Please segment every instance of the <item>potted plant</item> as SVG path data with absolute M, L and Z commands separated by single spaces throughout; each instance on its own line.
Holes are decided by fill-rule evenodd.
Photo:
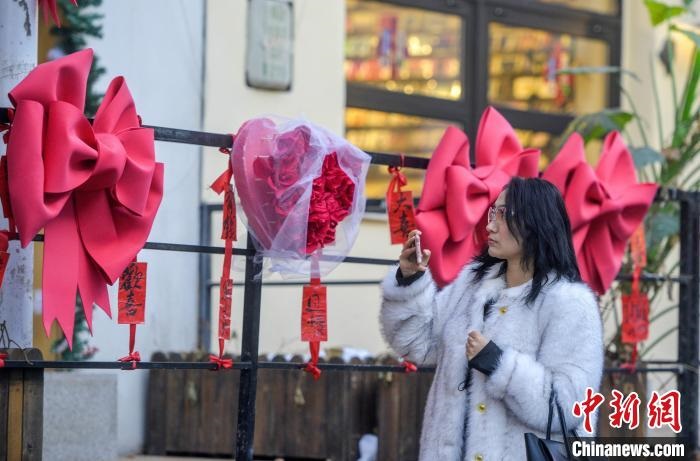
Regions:
M 685 17 L 691 13 L 697 0 L 683 0 L 682 5 L 670 5 L 654 0 L 644 0 L 653 27 L 663 31 L 665 41 L 658 54 L 651 59 L 651 80 L 649 84 L 653 98 L 653 110 L 651 114 L 640 114 L 628 90 L 621 84 L 620 93 L 630 110 L 609 109 L 575 118 L 557 142 L 561 144 L 574 131 L 581 133 L 585 141 L 600 140 L 610 131 L 618 130 L 625 136 L 634 160 L 640 181 L 658 183 L 662 199 L 652 203 L 643 225 L 645 236 L 647 262 L 645 272 L 670 276 L 678 272 L 679 262 L 675 254 L 679 241 L 680 203 L 667 199 L 666 189 L 700 190 L 700 110 L 698 102 L 698 86 L 700 79 L 700 36 L 697 31 L 676 22 L 680 17 Z M 643 360 L 659 344 L 678 329 L 677 325 L 659 333 L 654 331 L 654 326 L 678 309 L 677 299 L 673 300 L 670 282 L 663 280 L 644 281 L 639 288 L 648 296 L 650 307 L 650 331 L 654 332 L 654 338 L 640 345 L 638 359 Z M 616 331 L 606 344 L 606 367 L 618 367 L 630 361 L 633 347 L 622 342 L 621 321 L 617 308 L 622 295 L 631 292 L 630 281 L 619 281 L 600 299 L 604 319 L 615 324 Z M 609 399 L 611 389 L 618 389 L 626 395 L 634 389 L 643 400 L 646 395 L 646 374 L 613 373 L 604 382 L 602 393 Z M 633 80 L 641 81 L 636 75 L 618 67 L 561 69 L 560 73 L 574 74 L 597 73 L 625 75 Z M 606 417 L 609 405 L 601 406 L 600 423 L 601 435 L 611 431 Z M 676 40 L 689 40 L 692 51 L 682 58 L 677 52 Z M 666 74 L 667 87 L 662 87 L 654 71 L 658 58 Z M 628 253 L 623 264 L 622 273 L 629 274 L 633 272 L 632 256 Z M 640 409 L 641 422 L 635 433 L 643 433 L 645 412 L 643 405 Z M 658 135 L 653 140 L 647 135 L 650 122 L 654 124 Z M 678 68 L 687 68 L 687 73 L 678 85 Z M 670 108 L 673 116 L 670 124 L 663 116 Z M 658 387 L 664 387 L 676 376 L 672 376 Z M 662 99 L 662 90 L 671 96 Z M 616 431 L 614 435 L 633 435 Z

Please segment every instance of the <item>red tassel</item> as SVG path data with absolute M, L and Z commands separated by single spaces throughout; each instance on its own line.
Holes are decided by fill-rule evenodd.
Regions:
M 304 369 L 305 372 L 312 374 L 314 380 L 320 379 L 322 371 L 318 368 L 318 364 L 320 345 L 320 341 L 312 341 L 308 343 L 311 355 L 311 358 Z
M 128 355 L 117 360 L 123 362 L 131 362 L 131 368 L 132 370 L 136 369 L 136 364 L 141 361 L 139 352 L 134 352 L 136 329 L 136 324 L 130 324 L 129 349 L 129 355 Z
M 409 361 L 404 359 L 402 363 L 405 372 L 408 373 L 412 373 L 417 372 L 418 368 L 415 364 Z

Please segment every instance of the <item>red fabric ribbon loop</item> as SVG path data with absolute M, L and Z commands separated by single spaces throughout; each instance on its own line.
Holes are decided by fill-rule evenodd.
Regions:
M 310 373 L 313 377 L 314 381 L 320 379 L 322 373 L 320 369 L 316 366 L 316 364 L 311 362 L 308 362 L 304 369 L 304 371 Z
M 0 368 L 3 368 L 5 365 L 5 359 L 9 358 L 7 353 L 0 353 Z
M 522 148 L 514 130 L 504 117 L 490 106 L 485 111 L 481 118 L 474 150 L 476 167 L 472 168 L 470 162 L 470 143 L 466 135 L 458 128 L 448 127 L 431 158 L 426 174 L 423 190 L 416 214 L 416 225 L 422 233 L 423 246 L 431 250 L 430 266 L 432 275 L 438 286 L 442 287 L 454 280 L 461 269 L 482 249 L 486 242 L 487 211 L 512 176 L 538 177 L 540 150 Z
M 226 170 L 211 184 L 210 188 L 220 195 L 228 188 L 226 187 L 230 184 L 233 176 L 233 170 L 231 160 L 229 159 Z M 220 147 L 219 150 L 222 153 L 230 156 L 231 152 L 231 148 L 225 147 Z M 230 134 L 232 139 L 232 143 L 235 142 L 235 134 Z
M 144 244 L 152 226 L 163 192 L 163 164 L 155 162 L 153 130 L 140 126 L 133 99 L 123 78 L 118 76 L 110 84 L 92 123 L 83 115 L 88 75 L 93 58 L 92 49 L 87 49 L 38 66 L 8 94 L 16 109 L 7 150 L 9 200 L 23 247 L 27 245 L 42 227 L 45 232 L 43 278 L 43 321 L 47 334 L 56 319 L 72 347 L 76 290 L 80 293 L 88 326 L 92 326 L 92 305 L 97 304 L 110 316 L 110 308 L 106 284 L 113 284 Z
M 418 368 L 415 364 L 409 361 L 404 359 L 402 363 L 403 366 L 406 373 L 410 373 L 417 372 Z
M 388 188 L 388 193 L 397 192 L 401 192 L 401 188 L 407 185 L 407 179 L 405 175 L 401 171 L 401 167 L 388 166 L 388 170 L 393 176 Z
M 304 371 L 312 374 L 314 380 L 320 379 L 322 371 L 317 367 L 318 363 L 320 348 L 320 341 L 310 341 L 309 344 L 310 353 L 311 357 L 310 360 L 305 367 Z
M 136 369 L 136 363 L 141 361 L 140 355 L 138 351 L 133 351 L 135 352 L 132 352 L 128 355 L 117 360 L 120 362 L 131 362 L 132 366 L 131 365 L 131 370 Z
M 212 363 L 216 364 L 215 370 L 225 369 L 229 369 L 233 368 L 233 359 L 225 359 L 222 357 L 211 354 L 209 360 Z
M 544 172 L 542 177 L 555 185 L 562 194 L 571 223 L 574 247 L 582 277 L 599 295 L 605 293 L 620 270 L 627 242 L 642 222 L 655 196 L 658 186 L 653 183 L 637 183 L 633 159 L 620 134 L 612 131 L 605 139 L 600 159 L 595 169 L 586 161 L 583 138 L 578 134 L 571 135 L 559 153 Z

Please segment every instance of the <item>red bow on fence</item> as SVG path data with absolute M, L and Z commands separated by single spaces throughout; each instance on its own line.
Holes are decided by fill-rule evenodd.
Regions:
M 658 186 L 653 183 L 637 183 L 633 160 L 619 133 L 613 132 L 605 138 L 603 150 L 595 170 L 586 162 L 583 139 L 577 133 L 573 134 L 543 174 L 543 178 L 555 184 L 562 193 L 571 223 L 574 247 L 582 277 L 597 293 L 602 294 L 608 289 L 619 271 L 627 242 L 644 218 L 654 198 Z
M 469 140 L 461 130 L 453 127 L 447 128 L 429 163 L 423 191 L 416 215 L 417 226 L 422 232 L 423 247 L 431 249 L 430 269 L 437 284 L 442 287 L 454 280 L 460 270 L 481 248 L 485 242 L 486 213 L 488 209 L 512 176 L 537 177 L 540 150 L 522 148 L 510 124 L 494 109 L 489 106 L 481 117 L 475 149 L 476 168 L 470 167 Z
M 9 93 L 9 97 L 16 109 L 7 150 L 8 181 L 11 206 L 22 245 L 26 246 L 40 229 L 44 227 L 43 300 L 43 321 L 47 333 L 56 318 L 71 346 L 73 333 L 76 288 L 80 293 L 87 322 L 91 328 L 93 302 L 110 314 L 106 284 L 112 284 L 144 245 L 162 198 L 163 184 L 163 164 L 155 162 L 153 129 L 141 128 L 131 95 L 122 76 L 115 78 L 109 86 L 92 125 L 83 114 L 87 79 L 93 56 L 92 50 L 87 49 L 37 67 Z

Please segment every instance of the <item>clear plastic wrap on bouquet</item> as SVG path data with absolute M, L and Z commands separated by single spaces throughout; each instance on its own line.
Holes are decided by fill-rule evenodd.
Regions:
M 280 273 L 283 277 L 310 276 L 312 258 L 318 255 L 320 275 L 326 275 L 336 267 L 349 252 L 357 236 L 365 207 L 365 180 L 371 157 L 341 137 L 305 120 L 274 120 L 270 118 L 257 118 L 246 121 L 237 132 L 231 155 L 235 183 L 245 217 L 244 222 L 254 238 L 259 251 L 271 260 L 271 271 Z

